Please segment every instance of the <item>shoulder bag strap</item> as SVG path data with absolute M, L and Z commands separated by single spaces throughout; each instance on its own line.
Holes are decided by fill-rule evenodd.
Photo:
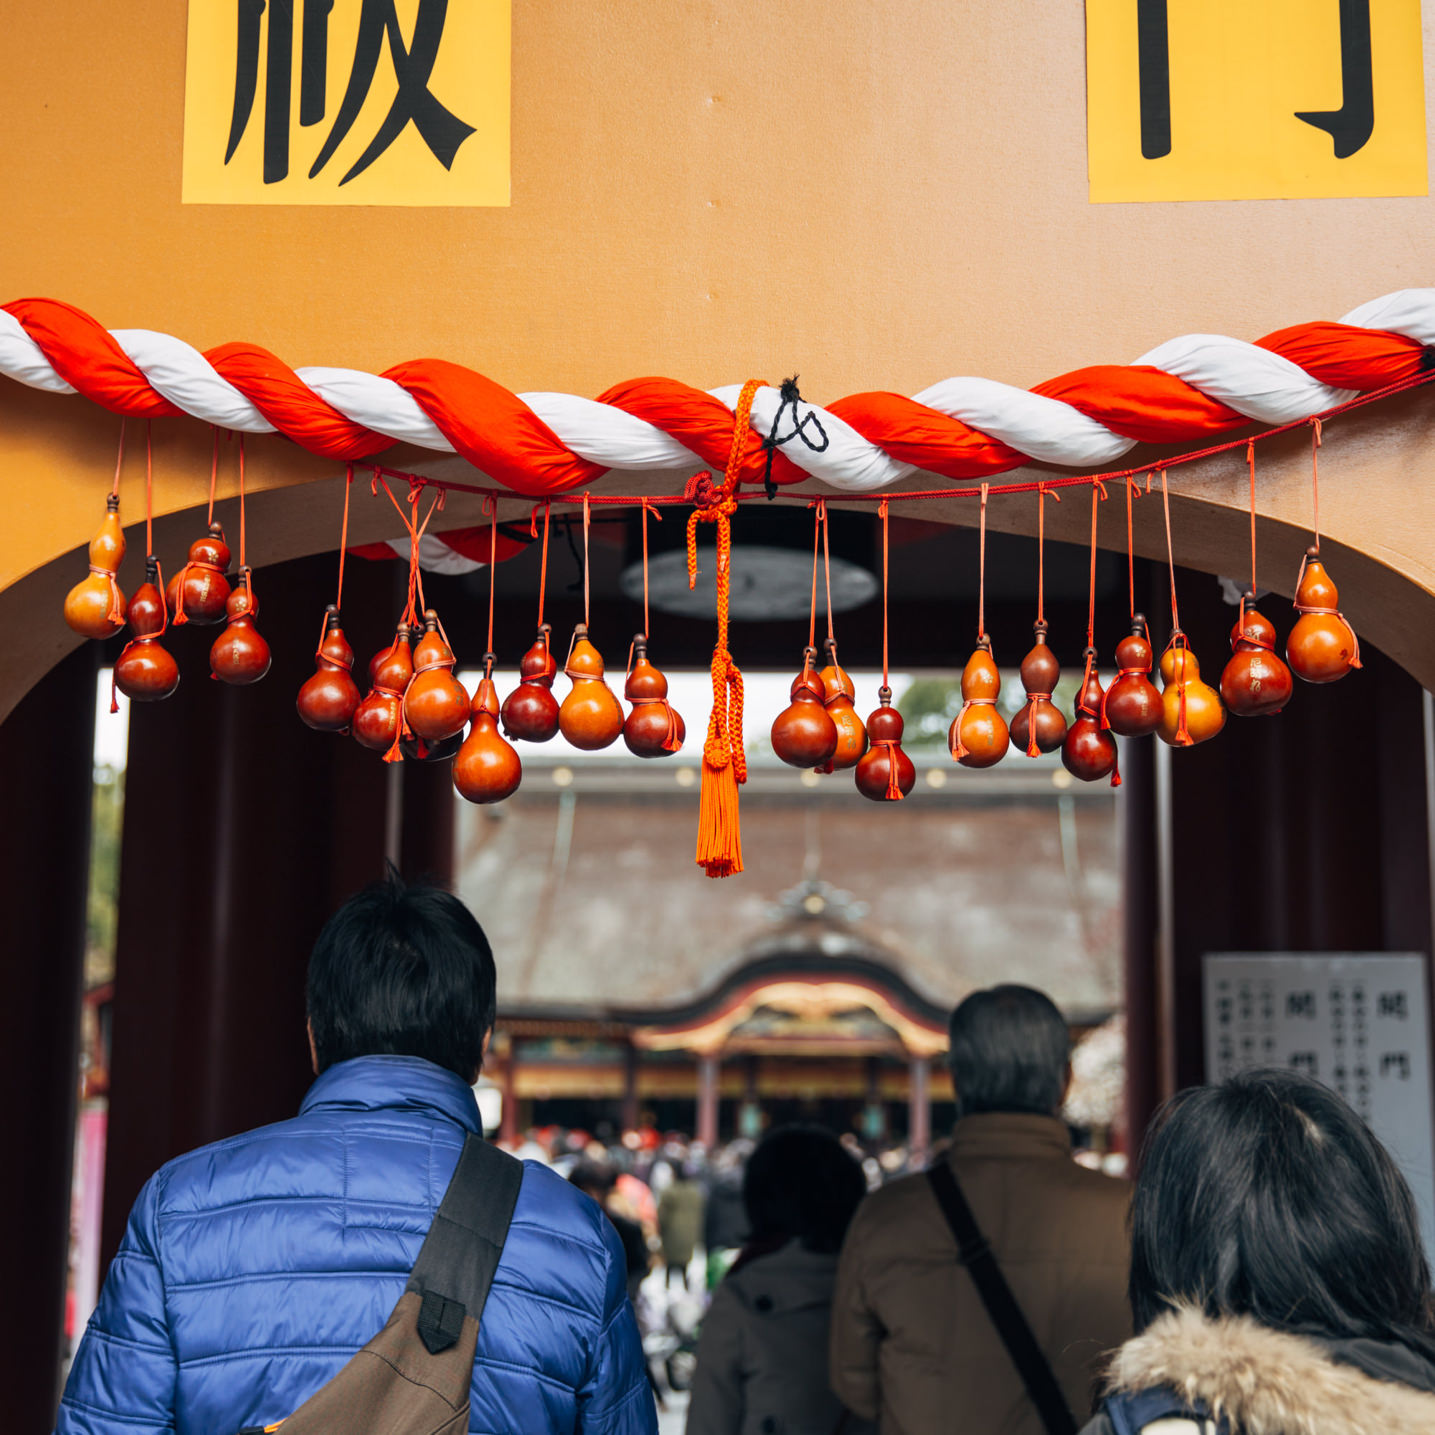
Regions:
M 435 1354 L 458 1343 L 466 1315 L 480 1321 L 507 1236 L 523 1175 L 523 1164 L 472 1133 L 466 1139 L 454 1173 L 410 1275 L 405 1291 L 421 1294 L 418 1331 L 429 1353 Z
M 1048 1360 L 1038 1344 L 1000 1268 L 990 1244 L 982 1234 L 949 1162 L 943 1161 L 930 1168 L 926 1175 L 959 1248 L 959 1261 L 968 1268 L 988 1315 L 1024 1384 L 1048 1435 L 1075 1435 L 1077 1428 Z

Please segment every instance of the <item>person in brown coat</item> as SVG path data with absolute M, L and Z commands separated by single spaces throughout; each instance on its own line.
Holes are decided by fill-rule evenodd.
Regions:
M 1079 1425 L 1091 1411 L 1104 1357 L 1129 1337 L 1127 1184 L 1074 1163 L 1067 1129 L 1057 1115 L 1070 1077 L 1068 1028 L 1056 1007 L 1042 992 L 1006 984 L 972 994 L 954 1011 L 950 1025 L 950 1061 L 961 1114 L 946 1158 Z M 958 1261 L 956 1243 L 926 1176 L 898 1180 L 868 1197 L 852 1222 L 841 1256 L 831 1324 L 830 1376 L 835 1393 L 855 1415 L 878 1422 L 883 1435 L 1043 1435 L 1042 1423 L 968 1273 Z

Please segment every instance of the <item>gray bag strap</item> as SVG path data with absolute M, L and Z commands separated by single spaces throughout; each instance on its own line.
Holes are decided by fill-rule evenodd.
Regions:
M 428 1351 L 433 1355 L 458 1343 L 465 1317 L 481 1318 L 509 1230 L 523 1175 L 523 1164 L 472 1133 L 466 1139 L 451 1180 L 410 1275 L 405 1291 L 421 1295 L 418 1331 Z

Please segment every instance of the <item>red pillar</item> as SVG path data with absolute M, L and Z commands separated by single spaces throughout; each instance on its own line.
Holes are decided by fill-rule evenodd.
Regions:
M 520 1044 L 518 1038 L 510 1038 L 508 1050 L 504 1063 L 502 1077 L 502 1106 L 500 1122 L 500 1142 L 511 1148 L 516 1147 L 518 1135 L 518 1103 L 516 1075 L 519 1060 Z
M 698 1061 L 698 1080 L 696 1138 L 709 1150 L 716 1146 L 718 1139 L 719 1061 L 717 1053 L 702 1053 Z
M 630 1044 L 625 1048 L 624 1059 L 624 1086 L 621 1117 L 621 1124 L 625 1132 L 637 1129 L 640 1117 L 639 1078 L 640 1052 L 636 1046 Z
M 913 1055 L 909 1063 L 909 1139 L 910 1163 L 913 1169 L 925 1168 L 931 1137 L 930 1086 L 930 1058 Z

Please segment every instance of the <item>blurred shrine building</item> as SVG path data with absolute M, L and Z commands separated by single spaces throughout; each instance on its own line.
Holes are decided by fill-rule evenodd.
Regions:
M 955 1118 L 945 1060 L 949 1011 L 972 989 L 1012 979 L 1044 988 L 1067 1014 L 1077 1040 L 1103 1026 L 1122 1006 L 1120 883 L 1115 795 L 1105 786 L 1072 785 L 1053 759 L 970 776 L 950 768 L 942 751 L 918 755 L 921 800 L 893 810 L 851 803 L 849 785 L 755 760 L 743 798 L 746 874 L 741 884 L 691 881 L 696 766 L 534 761 L 520 793 L 498 808 L 464 808 L 459 821 L 457 889 L 484 923 L 498 960 L 499 1029 L 485 1075 L 502 1090 L 502 1134 L 510 1139 L 541 1126 L 684 1131 L 709 1146 L 787 1120 L 816 1120 L 876 1143 L 905 1142 L 920 1151 Z M 1106 1144 L 1118 1115 L 1120 1072 L 1109 1081 L 1079 1076 L 1074 1102 L 1097 1145 Z

